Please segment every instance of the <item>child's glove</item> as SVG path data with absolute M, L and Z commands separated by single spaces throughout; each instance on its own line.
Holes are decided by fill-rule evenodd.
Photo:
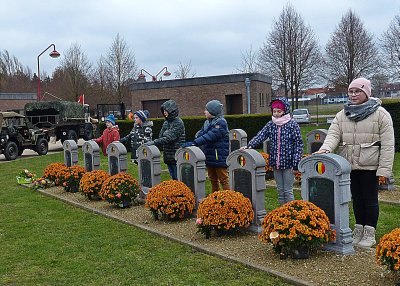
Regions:
M 182 148 L 184 148 L 192 146 L 196 146 L 196 144 L 194 142 L 190 141 L 191 142 L 187 142 L 181 145 Z

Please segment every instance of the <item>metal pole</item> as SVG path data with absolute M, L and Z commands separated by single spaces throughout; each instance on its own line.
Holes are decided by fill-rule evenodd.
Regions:
M 247 97 L 247 113 L 250 114 L 251 112 L 250 108 L 251 104 L 249 103 L 251 103 L 250 98 L 250 84 L 251 82 L 249 78 L 245 78 L 246 93 Z

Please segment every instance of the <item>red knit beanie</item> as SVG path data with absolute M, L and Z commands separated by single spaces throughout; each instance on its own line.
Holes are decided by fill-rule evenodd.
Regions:
M 271 107 L 272 110 L 276 108 L 281 109 L 283 111 L 285 111 L 285 107 L 284 103 L 279 100 L 276 100 L 272 102 Z

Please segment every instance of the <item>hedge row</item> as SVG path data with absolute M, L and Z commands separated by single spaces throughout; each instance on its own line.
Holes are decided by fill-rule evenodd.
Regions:
M 257 114 L 251 115 L 229 115 L 225 116 L 228 123 L 229 129 L 241 129 L 245 130 L 249 139 L 256 135 L 257 133 L 271 118 L 271 114 Z M 389 102 L 382 105 L 385 109 L 389 111 L 392 117 L 395 133 L 395 146 L 396 152 L 400 152 L 400 102 Z M 185 124 L 186 136 L 186 141 L 193 141 L 195 137 L 196 132 L 200 130 L 205 120 L 205 116 L 191 116 L 189 117 L 182 117 Z M 126 121 L 118 121 L 117 123 L 122 137 L 128 134 L 132 128 L 133 121 L 124 120 Z M 153 121 L 153 138 L 157 138 L 162 126 L 164 119 L 162 118 L 156 118 L 152 119 L 149 119 Z M 101 134 L 105 127 L 105 123 L 100 123 L 98 135 Z

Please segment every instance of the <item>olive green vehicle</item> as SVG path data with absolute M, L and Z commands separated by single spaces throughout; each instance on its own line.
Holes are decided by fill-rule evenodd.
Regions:
M 0 123 L 1 127 L 0 140 L 0 154 L 4 154 L 7 160 L 14 160 L 23 153 L 24 149 L 31 149 L 35 151 L 40 155 L 47 155 L 48 149 L 49 135 L 41 129 L 32 127 L 32 126 L 25 116 L 15 112 L 0 112 Z
M 89 140 L 93 138 L 93 134 L 97 127 L 96 122 L 97 120 L 90 117 L 89 108 L 87 104 L 83 105 L 77 102 L 65 101 L 38 101 L 25 104 L 24 111 L 26 116 L 33 126 L 47 130 L 50 137 L 54 137 L 58 140 L 61 140 L 62 144 L 65 140 L 73 140 L 77 142 L 80 138 L 85 140 Z

